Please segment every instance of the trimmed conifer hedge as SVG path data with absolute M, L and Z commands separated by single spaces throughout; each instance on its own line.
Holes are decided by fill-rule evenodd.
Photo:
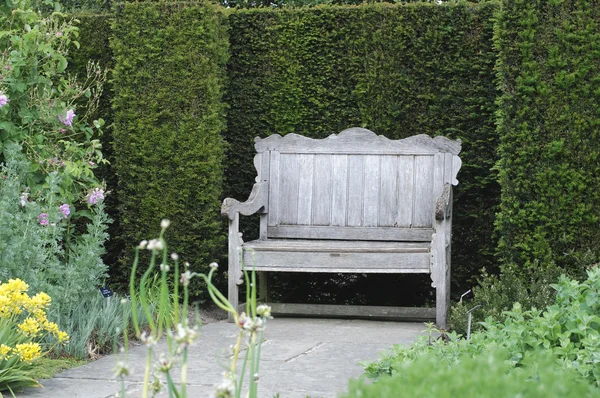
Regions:
M 498 69 L 502 94 L 499 100 L 498 132 L 501 137 L 499 171 L 502 194 L 501 205 L 497 220 L 497 228 L 500 238 L 499 249 L 503 262 L 525 268 L 550 266 L 554 263 L 570 271 L 581 272 L 582 266 L 598 260 L 600 252 L 600 8 L 597 3 L 577 0 L 546 1 L 504 0 L 502 13 L 498 17 L 495 43 L 499 50 Z
M 492 167 L 496 161 L 497 137 L 494 124 L 495 100 L 498 93 L 494 82 L 493 17 L 495 3 L 444 5 L 418 3 L 402 5 L 378 4 L 355 6 L 324 6 L 308 9 L 275 9 L 239 10 L 230 15 L 230 59 L 228 65 L 228 85 L 225 100 L 229 106 L 226 136 L 230 148 L 227 160 L 226 195 L 245 200 L 256 176 L 252 163 L 254 137 L 274 134 L 297 133 L 320 138 L 353 126 L 363 126 L 394 140 L 416 134 L 445 135 L 463 140 L 463 168 L 459 176 L 460 183 L 455 192 L 455 217 L 453 248 L 453 287 L 470 288 L 466 283 L 483 265 L 493 269 L 495 245 L 493 234 L 494 215 L 500 191 Z
M 117 9 L 111 42 L 115 63 L 113 87 L 115 169 L 118 177 L 117 193 L 118 197 L 122 238 L 127 249 L 120 261 L 124 274 L 128 273 L 131 263 L 133 246 L 142 240 L 157 237 L 161 219 L 168 218 L 172 223 L 167 235 L 170 250 L 179 253 L 183 259 L 190 262 L 193 271 L 206 271 L 209 263 L 217 259 L 226 249 L 224 230 L 220 218 L 220 197 L 222 189 L 224 144 L 221 134 L 225 127 L 224 108 L 222 89 L 228 52 L 228 40 L 223 14 L 213 6 L 206 4 L 195 5 L 156 3 L 127 3 Z

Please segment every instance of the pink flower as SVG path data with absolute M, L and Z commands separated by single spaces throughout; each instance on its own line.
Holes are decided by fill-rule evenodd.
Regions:
M 94 166 L 96 164 L 94 162 L 90 161 L 89 164 L 90 166 Z
M 65 219 L 69 216 L 70 212 L 70 207 L 68 204 L 64 204 L 59 207 L 59 211 L 63 214 L 63 218 L 65 218 Z
M 65 129 L 61 129 L 59 130 L 63 133 L 66 133 L 68 131 Z
M 0 93 L 0 107 L 2 107 L 4 106 L 10 101 L 6 95 Z
M 71 109 L 72 110 L 68 110 L 64 116 L 63 115 L 59 115 L 58 117 L 60 122 L 67 126 L 72 126 L 72 122 L 75 115 L 74 111 Z
M 89 204 L 94 205 L 99 201 L 104 199 L 104 192 L 103 190 L 99 188 L 95 188 L 94 190 L 86 195 L 86 200 Z
M 44 213 L 40 213 L 42 214 L 38 215 L 37 219 L 40 225 L 41 225 L 45 226 L 49 224 L 49 221 L 48 214 Z
M 62 37 L 63 35 L 64 34 L 60 31 L 57 31 L 55 35 L 57 36 L 55 37 Z

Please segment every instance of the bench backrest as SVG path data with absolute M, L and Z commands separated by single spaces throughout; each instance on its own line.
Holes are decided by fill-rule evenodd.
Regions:
M 267 213 L 261 223 L 261 236 L 268 238 L 375 240 L 404 241 L 426 241 L 431 239 L 435 221 L 434 212 L 436 198 L 442 193 L 445 183 L 457 185 L 456 176 L 461 164 L 459 157 L 460 142 L 441 137 L 432 138 L 426 135 L 420 135 L 401 140 L 390 140 L 365 129 L 353 128 L 323 139 L 312 139 L 294 134 L 283 137 L 276 135 L 256 140 L 257 155 L 255 161 L 259 176 L 257 180 L 268 181 L 269 196 Z

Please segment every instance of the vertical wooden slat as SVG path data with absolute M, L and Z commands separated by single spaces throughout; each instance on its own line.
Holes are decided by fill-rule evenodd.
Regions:
M 270 168 L 269 173 L 270 177 L 269 186 L 269 201 L 268 224 L 270 226 L 279 225 L 280 220 L 279 215 L 280 182 L 280 153 L 276 151 L 270 151 Z
M 345 226 L 347 218 L 347 197 L 348 189 L 347 185 L 348 179 L 348 155 L 332 155 L 332 182 L 331 186 L 332 190 L 331 211 L 331 225 L 336 226 Z
M 398 156 L 397 160 L 398 166 L 398 181 L 397 185 L 398 191 L 397 212 L 398 210 L 397 223 L 398 227 L 404 227 L 408 228 L 412 226 L 413 218 L 414 188 L 414 156 Z
M 433 182 L 432 180 L 433 188 L 432 217 L 434 217 L 435 207 L 435 202 L 442 193 L 444 188 L 445 159 L 444 153 L 436 153 L 433 158 Z
M 364 188 L 363 211 L 363 226 L 372 227 L 377 226 L 378 222 L 379 210 L 380 178 L 380 162 L 381 156 L 368 155 L 364 157 Z
M 270 151 L 266 151 L 262 153 L 261 158 L 260 171 L 257 180 L 258 181 L 268 182 L 270 179 Z M 260 214 L 260 234 L 259 236 L 261 240 L 267 239 L 268 215 L 268 202 L 267 205 L 267 214 Z
M 314 156 L 315 157 L 313 198 L 312 205 L 312 225 L 316 225 L 325 226 L 330 225 L 331 221 L 332 193 L 332 155 L 328 154 Z
M 280 224 L 297 224 L 298 218 L 298 201 L 299 173 L 300 169 L 299 160 L 300 156 L 293 154 L 285 154 L 280 156 L 280 175 L 285 177 L 280 178 L 279 203 L 279 212 Z
M 301 154 L 299 157 L 299 173 L 298 196 L 297 200 L 298 206 L 298 214 L 297 223 L 300 225 L 310 225 L 312 217 L 313 185 L 315 155 L 307 154 Z
M 415 194 L 413 210 L 413 227 L 431 227 L 433 222 L 433 171 L 434 173 L 433 156 L 415 156 L 415 168 L 414 172 L 415 178 Z
M 393 227 L 397 225 L 398 209 L 398 156 L 381 156 L 381 169 L 380 173 L 381 177 L 381 182 L 379 204 L 379 226 L 384 227 Z
M 364 156 L 358 155 L 349 155 L 348 160 L 348 199 L 347 222 L 347 226 L 361 226 L 363 221 L 363 209 L 364 187 Z

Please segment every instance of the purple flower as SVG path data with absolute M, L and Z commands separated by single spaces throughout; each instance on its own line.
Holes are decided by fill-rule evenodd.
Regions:
M 99 201 L 104 199 L 104 192 L 103 190 L 99 188 L 95 188 L 94 190 L 86 195 L 86 200 L 89 204 L 94 205 Z
M 67 126 L 72 126 L 72 122 L 75 115 L 74 111 L 71 109 L 72 110 L 68 110 L 64 116 L 63 115 L 59 115 L 58 117 L 60 122 Z
M 65 218 L 65 219 L 69 216 L 70 212 L 70 207 L 68 204 L 64 204 L 59 207 L 59 211 L 63 214 L 63 218 Z
M 40 225 L 41 225 L 45 226 L 49 224 L 49 221 L 48 214 L 44 213 L 40 213 L 42 214 L 38 215 L 37 219 Z
M 2 107 L 6 105 L 9 101 L 8 97 L 4 94 L 0 94 L 0 107 Z

